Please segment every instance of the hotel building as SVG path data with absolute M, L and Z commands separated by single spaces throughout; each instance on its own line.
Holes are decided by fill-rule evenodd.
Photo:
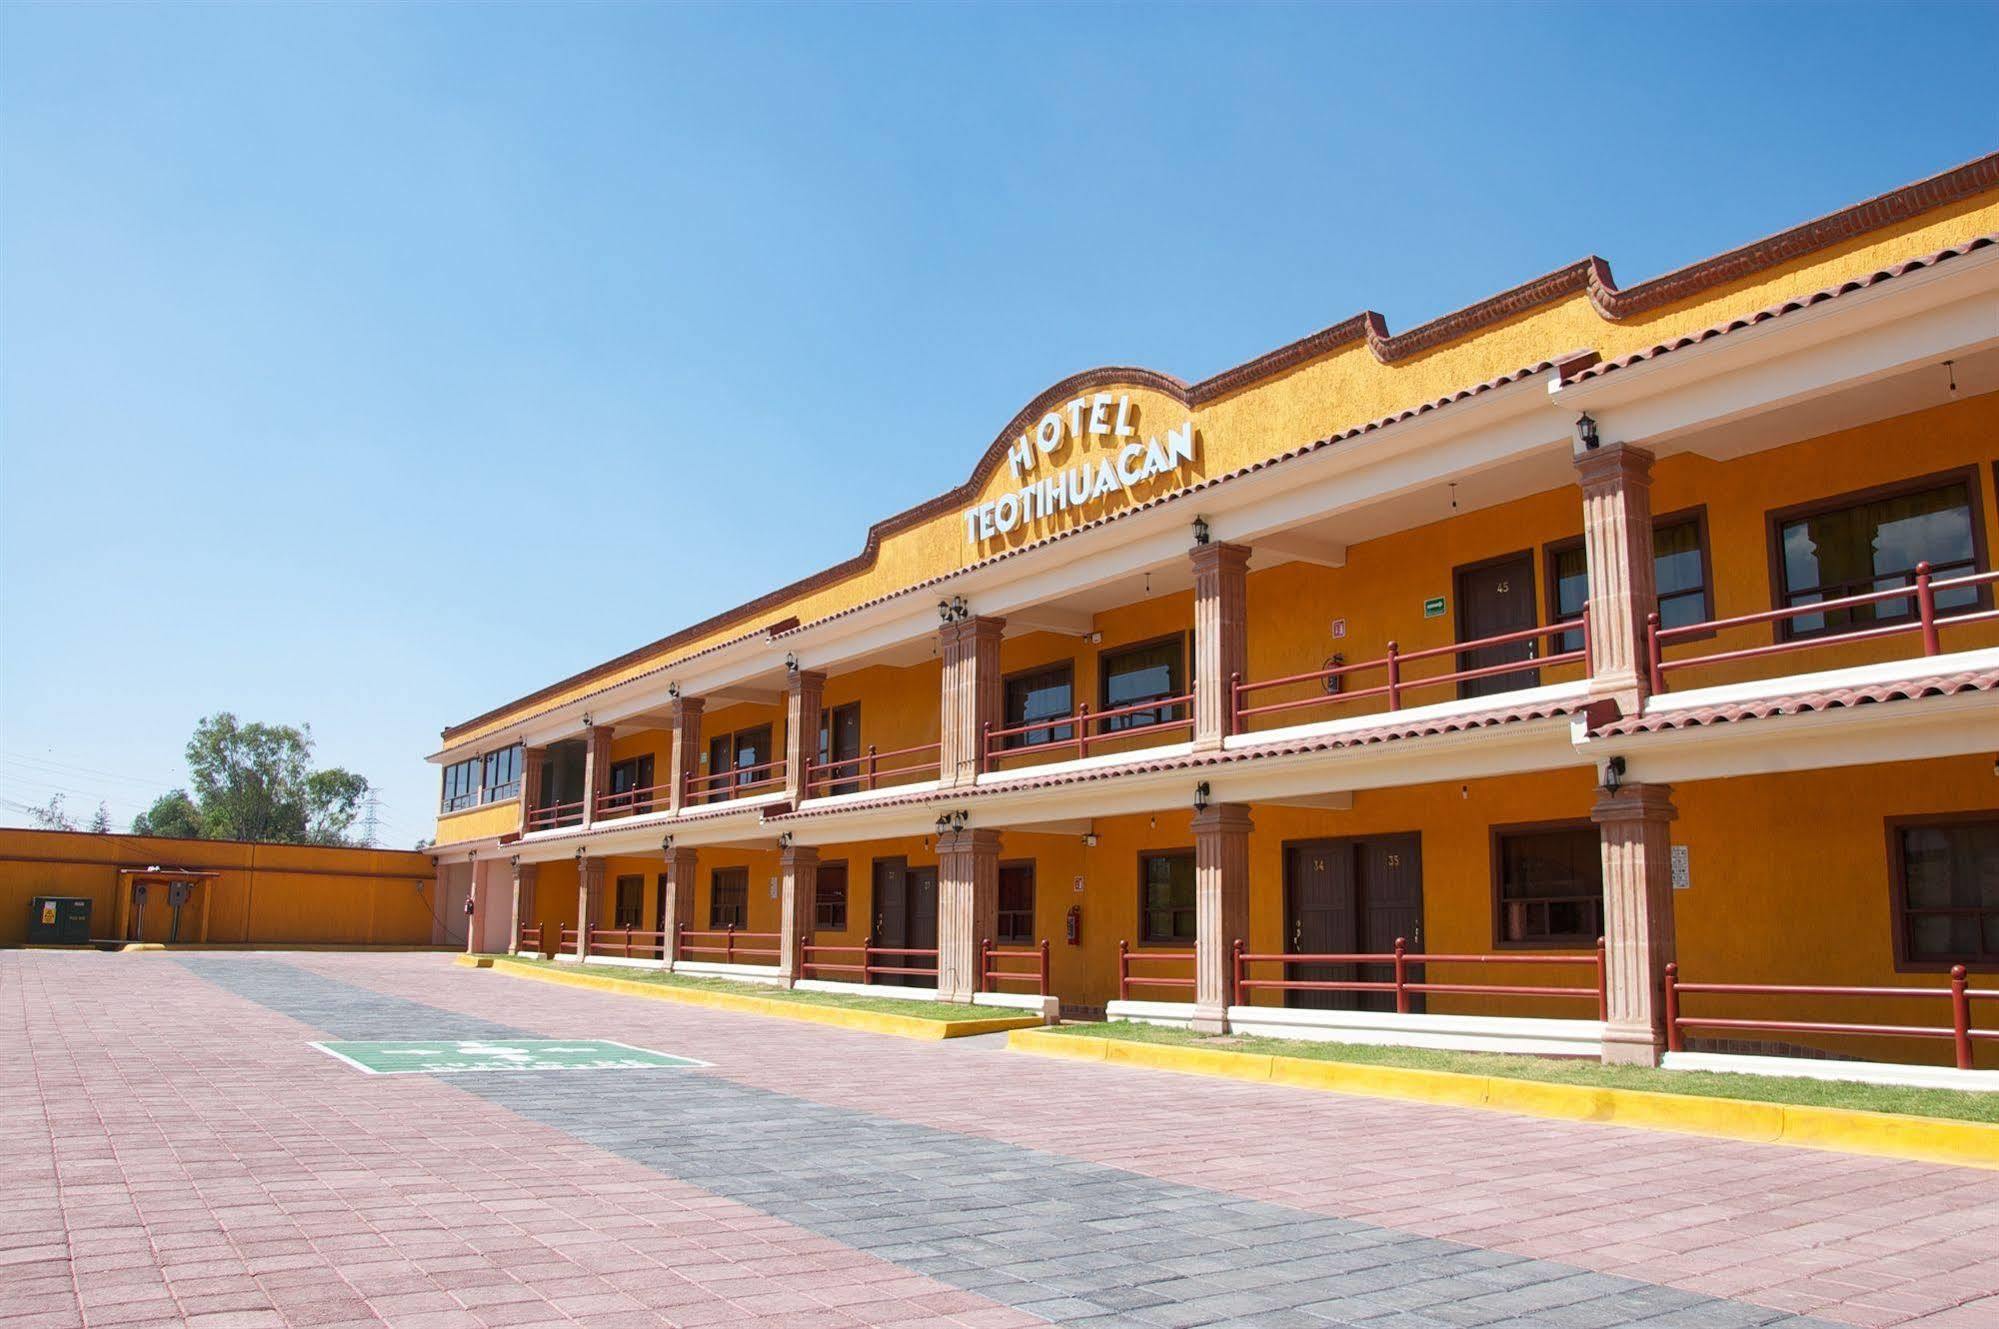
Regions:
M 1999 154 L 1628 287 L 1592 257 L 1400 333 L 1366 312 L 1195 384 L 1139 367 L 1089 369 L 1046 388 L 999 427 L 958 486 L 875 525 L 853 558 L 443 730 L 439 870 L 474 899 L 473 949 L 539 951 L 786 983 L 859 984 L 953 1001 L 1057 998 L 1065 1010 L 1254 1032 L 1703 1064 L 1902 1063 L 1940 1083 L 1999 1071 L 1999 666 L 1992 555 L 1999 514 Z

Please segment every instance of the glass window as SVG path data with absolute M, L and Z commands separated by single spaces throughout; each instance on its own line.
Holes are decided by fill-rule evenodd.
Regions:
M 1937 579 L 1977 572 L 1969 481 L 1959 480 L 1934 487 L 1837 506 L 1779 521 L 1777 531 L 1782 606 L 1794 606 L 1912 585 L 1917 563 L 1927 561 Z M 1800 616 L 1789 622 L 1788 635 L 1849 632 L 1913 617 L 1916 611 L 1913 599 L 1889 599 L 1865 605 Z M 1980 598 L 1977 588 L 1960 588 L 1937 595 L 1938 612 L 1962 612 L 1977 606 Z
M 641 926 L 644 880 L 643 875 L 621 876 L 616 879 L 615 913 L 613 926 L 620 928 L 637 928 Z
M 480 800 L 484 803 L 498 802 L 519 797 L 522 756 L 522 746 L 518 744 L 484 755 Z
M 771 727 L 766 725 L 752 729 L 740 731 L 734 736 L 734 768 L 741 773 L 736 782 L 739 786 L 766 780 L 771 776 L 771 771 L 754 769 L 771 761 Z
M 765 725 L 754 728 L 716 736 L 709 740 L 709 775 L 720 775 L 731 771 L 740 772 L 734 781 L 717 781 L 708 786 L 708 801 L 724 800 L 733 796 L 732 785 L 737 787 L 767 780 L 773 772 L 754 769 L 770 761 L 771 726 Z
M 1102 658 L 1101 702 L 1104 712 L 1185 693 L 1183 642 L 1178 637 L 1105 654 Z M 1101 728 L 1107 733 L 1186 718 L 1185 705 L 1138 710 L 1106 720 Z
M 1193 943 L 1195 935 L 1195 858 L 1192 852 L 1143 854 L 1140 861 L 1141 879 L 1141 942 L 1147 944 Z
M 443 811 L 450 812 L 473 806 L 478 800 L 480 760 L 476 758 L 448 765 L 444 770 L 441 806 Z
M 1063 663 L 1008 677 L 1004 683 L 1004 727 L 1012 728 L 1071 715 L 1074 707 L 1072 662 Z M 1074 724 L 1055 724 L 1008 736 L 1002 745 L 1007 748 L 1031 747 L 1049 743 L 1074 741 Z
M 1896 832 L 1904 958 L 1916 962 L 1989 965 L 1999 963 L 1999 817 L 1986 820 L 1903 826 Z
M 652 811 L 652 790 L 654 783 L 655 758 L 651 753 L 612 763 L 609 773 L 609 787 L 606 811 L 614 815 L 630 815 Z
M 1499 832 L 1496 838 L 1498 881 L 1498 935 L 1502 942 L 1593 946 L 1602 932 L 1602 899 L 1600 837 L 1596 826 L 1582 822 L 1574 826 Z
M 1034 915 L 1035 873 L 1032 863 L 1001 864 L 998 871 L 998 910 L 995 940 L 1001 944 L 1035 944 Z
M 1702 622 L 1711 616 L 1703 526 L 1698 516 L 1691 515 L 1655 525 L 1653 538 L 1655 580 L 1662 627 L 1677 627 Z M 1584 546 L 1578 541 L 1554 548 L 1549 555 L 1550 594 L 1557 622 L 1578 619 L 1589 594 Z M 1581 649 L 1581 632 L 1577 630 L 1563 633 L 1556 649 L 1563 652 Z
M 822 863 L 818 868 L 815 885 L 814 908 L 814 928 L 843 932 L 847 926 L 847 869 L 845 863 Z
M 711 890 L 709 926 L 712 930 L 733 927 L 739 930 L 746 928 L 747 917 L 748 869 L 740 868 L 714 869 L 711 878 Z

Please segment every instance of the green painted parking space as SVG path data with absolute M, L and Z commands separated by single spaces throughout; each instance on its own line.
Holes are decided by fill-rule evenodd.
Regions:
M 368 1074 L 425 1074 L 494 1071 L 633 1070 L 703 1067 L 710 1063 L 608 1040 L 594 1039 L 444 1039 L 417 1040 L 313 1042 L 312 1046 Z

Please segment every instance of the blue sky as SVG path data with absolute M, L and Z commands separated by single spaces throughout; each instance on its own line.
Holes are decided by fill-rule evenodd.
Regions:
M 1325 7 L 12 6 L 0 13 L 0 822 L 60 789 L 74 811 L 106 801 L 118 826 L 184 776 L 180 750 L 203 713 L 313 725 L 323 760 L 355 768 L 381 786 L 384 842 L 408 845 L 431 829 L 438 729 L 855 552 L 869 523 L 956 484 L 1015 409 L 1056 378 L 1096 363 L 1136 363 L 1198 379 L 1368 307 L 1401 329 L 1595 251 L 1627 284 L 1999 147 L 1999 6 Z

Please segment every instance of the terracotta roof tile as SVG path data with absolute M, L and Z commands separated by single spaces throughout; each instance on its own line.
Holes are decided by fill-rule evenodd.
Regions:
M 1804 714 L 1938 696 L 1987 691 L 1999 688 L 1999 669 L 1948 672 L 1892 682 L 1796 692 L 1744 701 L 1666 710 L 1615 720 L 1592 730 L 1592 737 L 1664 732 L 1776 716 Z
M 1836 299 L 1998 244 L 1999 234 L 1986 234 L 1957 245 L 1887 267 L 1667 341 L 1628 355 L 1597 363 L 1569 376 L 1569 382 L 1586 381 L 1791 314 Z

